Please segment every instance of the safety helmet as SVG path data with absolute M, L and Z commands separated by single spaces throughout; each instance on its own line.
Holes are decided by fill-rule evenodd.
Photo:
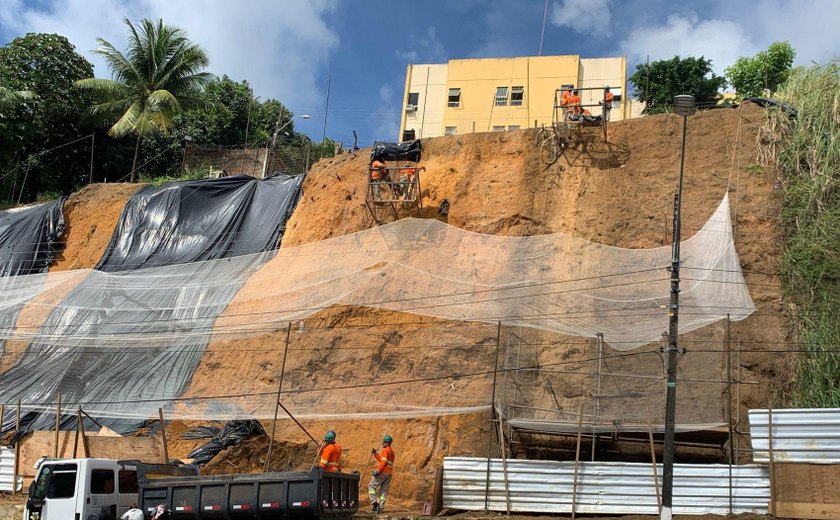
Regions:
M 388 435 L 385 435 L 383 438 L 383 443 L 389 443 L 389 444 L 393 442 L 393 440 L 392 436 Z
M 324 440 L 328 442 L 334 442 L 336 439 L 336 432 L 332 430 L 329 430 L 325 435 Z
M 610 90 L 610 86 L 608 85 L 607 84 L 604 88 L 605 91 L 609 91 Z

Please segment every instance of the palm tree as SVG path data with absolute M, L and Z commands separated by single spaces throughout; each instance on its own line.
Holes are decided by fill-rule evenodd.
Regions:
M 130 181 L 134 182 L 142 136 L 155 132 L 167 132 L 172 126 L 173 117 L 183 109 L 203 104 L 200 95 L 203 88 L 214 76 L 204 71 L 209 61 L 204 49 L 190 41 L 182 29 L 164 24 L 161 19 L 156 22 L 146 19 L 136 26 L 126 19 L 130 32 L 127 52 L 123 54 L 106 40 L 98 38 L 99 46 L 94 52 L 102 56 L 111 70 L 113 79 L 88 78 L 75 82 L 78 87 L 92 91 L 100 98 L 101 102 L 92 106 L 88 111 L 95 120 L 112 125 L 108 132 L 110 136 L 117 138 L 136 133 L 136 142 Z
M 20 103 L 33 100 L 37 98 L 37 95 L 31 91 L 15 91 L 0 85 L 0 118 L 6 117 L 2 114 L 5 109 L 10 108 Z

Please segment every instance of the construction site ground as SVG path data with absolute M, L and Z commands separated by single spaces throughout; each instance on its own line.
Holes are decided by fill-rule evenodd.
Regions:
M 424 140 L 421 183 L 424 218 L 440 218 L 451 225 L 479 233 L 519 236 L 561 232 L 603 244 L 625 248 L 652 248 L 670 244 L 674 193 L 679 169 L 682 118 L 672 115 L 659 115 L 609 124 L 609 143 L 596 139 L 570 147 L 551 167 L 541 163 L 534 130 L 458 135 Z M 740 108 L 704 111 L 689 119 L 683 206 L 683 239 L 688 238 L 704 224 L 728 190 L 731 199 L 736 246 L 757 311 L 745 321 L 733 323 L 731 333 L 744 351 L 738 369 L 742 381 L 753 382 L 740 386 L 737 430 L 747 432 L 746 409 L 765 407 L 790 376 L 790 360 L 782 353 L 791 333 L 778 279 L 781 246 L 777 226 L 780 204 L 776 173 L 772 166 L 756 166 L 758 130 L 765 121 L 761 108 L 747 104 Z M 305 320 L 306 324 L 359 325 L 341 330 L 341 341 L 359 347 L 351 352 L 329 349 L 338 332 L 309 333 L 295 340 L 302 351 L 320 349 L 318 360 L 290 352 L 289 367 L 296 375 L 285 384 L 317 385 L 331 381 L 376 382 L 377 373 L 371 367 L 388 367 L 389 378 L 410 375 L 406 363 L 449 363 L 447 352 L 415 352 L 410 345 L 425 346 L 442 332 L 462 343 L 479 342 L 495 335 L 495 325 L 479 326 L 360 307 L 335 307 Z M 446 455 L 486 456 L 488 434 L 488 413 L 400 419 L 303 420 L 304 426 L 318 435 L 335 428 L 344 451 L 344 468 L 364 472 L 372 448 L 386 432 L 394 437 L 398 463 L 388 507 L 412 517 L 424 502 L 430 502 L 435 473 Z M 283 247 L 300 245 L 362 230 L 375 225 L 364 204 L 369 154 L 368 149 L 317 162 L 304 183 L 302 198 L 287 227 Z M 93 267 L 106 246 L 125 202 L 139 186 L 124 184 L 92 185 L 69 197 L 66 207 L 66 247 L 52 270 Z M 248 364 L 262 368 L 246 375 L 274 389 L 285 330 L 278 331 L 246 339 L 213 339 L 194 375 L 187 396 L 210 388 L 223 392 L 227 382 L 242 377 L 238 347 L 265 348 L 268 352 L 254 352 Z M 314 461 L 315 447 L 291 420 L 278 421 L 271 470 L 307 467 Z M 204 470 L 211 473 L 262 471 L 268 439 L 261 436 L 220 453 Z M 181 439 L 180 433 L 200 422 L 174 421 L 168 425 L 170 456 L 183 457 L 202 441 Z M 704 395 L 693 395 L 694 400 L 722 408 L 724 385 L 707 385 Z M 249 313 L 247 294 L 260 288 L 247 283 L 225 312 Z M 18 323 L 34 327 L 33 314 L 24 309 Z M 12 344 L 0 365 L 5 370 L 15 360 Z M 722 326 L 714 325 L 701 333 L 719 339 Z M 485 519 L 496 515 L 462 514 L 458 518 Z M 723 460 L 724 452 L 712 450 L 705 458 Z M 458 359 L 463 368 L 486 360 Z M 438 214 L 444 200 L 449 202 L 448 216 Z M 402 350 L 389 350 L 397 333 Z M 271 421 L 263 421 L 266 431 L 271 431 Z

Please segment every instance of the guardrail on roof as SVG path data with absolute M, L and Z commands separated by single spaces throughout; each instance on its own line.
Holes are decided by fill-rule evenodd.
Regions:
M 809 463 L 824 464 L 840 463 L 840 408 L 816 408 L 814 409 L 772 409 L 772 418 L 773 458 L 775 462 Z M 767 409 L 755 409 L 749 411 L 749 420 L 754 462 L 769 463 L 769 433 L 768 428 L 769 414 Z
M 651 464 L 640 463 L 603 462 L 585 462 L 579 463 L 574 512 L 600 514 L 659 514 Z M 572 497 L 574 477 L 574 462 L 543 461 L 507 459 L 507 475 L 511 512 L 570 513 L 572 509 Z M 730 512 L 729 467 L 725 465 L 676 464 L 674 471 L 674 514 L 726 514 Z M 454 457 L 444 459 L 443 506 L 458 510 L 485 510 L 487 459 L 479 458 Z M 732 466 L 732 513 L 752 512 L 767 514 L 770 494 L 768 469 L 763 465 Z M 492 511 L 506 511 L 505 480 L 502 459 L 490 459 L 490 485 L 486 508 Z M 658 464 L 657 469 L 661 487 L 663 467 Z

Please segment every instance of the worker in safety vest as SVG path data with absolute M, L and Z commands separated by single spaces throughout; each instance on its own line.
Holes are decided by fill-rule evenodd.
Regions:
M 340 445 L 336 441 L 336 431 L 330 430 L 325 434 L 323 447 L 321 448 L 319 466 L 326 471 L 337 472 L 341 472 L 341 465 L 340 461 L 342 452 Z
M 390 176 L 387 168 L 383 162 L 376 160 L 371 163 L 370 170 L 370 181 L 373 197 L 377 200 L 381 199 L 382 190 L 388 185 L 383 183 L 390 183 Z
M 414 185 L 414 181 L 416 174 L 420 171 L 425 171 L 425 167 L 417 165 L 416 167 L 401 167 L 399 170 L 399 175 L 397 189 L 404 200 L 410 200 L 412 193 L 411 187 Z
M 369 484 L 368 491 L 372 506 L 372 513 L 382 513 L 391 482 L 395 457 L 394 450 L 390 447 L 394 439 L 389 435 L 385 435 L 382 442 L 383 449 L 378 453 L 376 448 L 372 448 L 372 455 L 378 463 L 372 473 L 372 478 Z
M 569 90 L 563 90 L 561 96 L 561 106 L 566 106 L 568 98 L 571 96 L 571 89 L 575 88 L 572 84 Z

